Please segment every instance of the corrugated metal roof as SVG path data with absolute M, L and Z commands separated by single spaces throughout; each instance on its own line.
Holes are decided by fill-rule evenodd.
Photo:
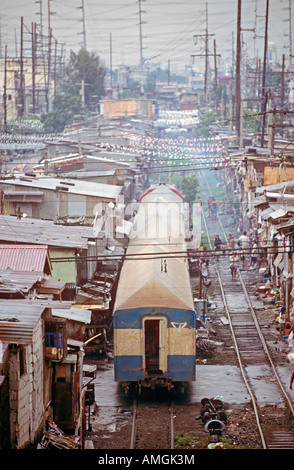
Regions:
M 53 177 L 45 176 L 31 177 L 33 178 L 15 175 L 13 178 L 0 181 L 4 184 L 21 187 L 28 187 L 32 189 L 35 188 L 46 190 L 52 190 L 56 191 L 56 187 L 66 187 L 68 193 L 95 197 L 100 198 L 115 200 L 122 191 L 123 187 L 121 186 L 99 183 L 73 179 L 64 178 L 62 179 Z
M 37 292 L 40 293 L 48 293 L 57 294 L 61 293 L 64 289 L 66 285 L 66 283 L 64 282 L 47 279 L 42 279 L 41 282 L 40 286 L 37 288 Z
M 91 323 L 91 311 L 86 310 L 79 308 L 75 308 L 73 307 L 69 309 L 52 309 L 52 316 L 55 316 L 65 318 L 69 320 L 72 320 L 88 324 Z
M 286 181 L 274 184 L 261 186 L 261 187 L 256 188 L 256 193 L 261 193 L 274 191 L 278 191 L 282 190 L 286 188 L 286 189 L 294 187 L 294 180 L 288 180 L 290 181 Z
M 85 226 L 73 226 L 57 225 L 52 221 L 30 218 L 17 219 L 17 217 L 5 215 L 0 215 L 0 241 L 15 241 L 19 243 L 29 243 L 63 247 L 87 249 L 87 242 L 89 238 L 95 238 L 93 227 Z
M 0 340 L 6 342 L 18 344 L 30 344 L 32 341 L 33 331 L 45 308 L 44 306 L 27 304 L 22 301 L 16 302 L 15 300 L 12 305 L 11 300 L 1 300 L 0 305 Z
M 48 271 L 51 272 L 51 265 L 48 254 L 48 246 L 40 245 L 0 245 L 0 270 L 5 270 L 10 269 L 13 271 L 22 271 L 43 273 Z
M 6 289 L 13 289 L 21 292 L 26 293 L 32 288 L 34 284 L 41 280 L 41 274 L 37 272 L 27 272 L 19 271 L 5 270 L 0 272 L 0 292 L 3 288 Z
M 278 231 L 279 230 L 286 228 L 289 228 L 294 226 L 294 219 L 293 217 L 291 218 L 287 221 L 283 223 L 281 223 L 276 227 Z

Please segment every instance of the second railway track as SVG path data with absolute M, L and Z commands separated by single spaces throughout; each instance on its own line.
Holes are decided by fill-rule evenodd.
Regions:
M 294 438 L 293 423 L 294 411 L 292 402 L 280 378 L 260 326 L 250 297 L 248 293 L 245 280 L 248 276 L 244 276 L 239 268 L 236 280 L 231 279 L 228 253 L 220 251 L 214 256 L 214 265 L 210 269 L 210 275 L 219 286 L 226 316 L 230 326 L 231 336 L 243 378 L 251 399 L 251 403 L 254 410 L 262 447 L 272 449 L 285 449 L 294 448 Z M 279 424 L 273 427 L 271 432 L 264 433 L 262 413 L 262 405 L 259 400 L 254 384 L 263 382 L 273 397 L 273 415 L 280 417 Z M 203 220 L 211 251 L 213 249 L 211 240 L 216 234 L 220 234 L 226 241 L 227 237 L 219 215 L 214 221 L 208 220 L 204 215 Z M 260 371 L 265 369 L 269 372 L 263 376 Z M 251 278 L 256 275 L 251 270 Z

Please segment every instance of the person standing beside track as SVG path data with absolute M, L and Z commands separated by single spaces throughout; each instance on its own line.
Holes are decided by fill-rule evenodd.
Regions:
M 212 220 L 215 220 L 216 219 L 217 211 L 217 204 L 214 198 L 212 199 L 211 210 L 211 216 Z
M 239 237 L 238 241 L 240 242 L 243 254 L 242 255 L 242 260 L 243 268 L 245 268 L 246 264 L 246 254 L 248 254 L 250 246 L 250 240 L 245 230 L 242 235 Z
M 237 253 L 231 252 L 230 255 L 229 262 L 230 260 L 230 265 L 232 280 L 236 280 L 236 275 L 239 262 L 239 257 Z
M 257 263 L 257 250 L 258 246 L 256 240 L 254 240 L 253 243 L 252 247 L 251 258 L 249 268 L 250 266 L 253 270 L 256 267 Z
M 208 267 L 206 262 L 204 258 L 201 258 L 201 274 L 203 279 L 206 280 L 208 277 Z
M 236 248 L 235 247 L 235 241 L 232 235 L 230 233 L 228 236 L 228 247 L 232 249 Z

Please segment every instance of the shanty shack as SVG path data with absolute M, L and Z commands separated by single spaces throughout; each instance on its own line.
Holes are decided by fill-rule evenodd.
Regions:
M 43 281 L 43 286 L 39 293 L 45 293 L 44 288 L 54 288 L 52 281 L 61 281 L 66 283 L 65 292 L 75 289 L 77 283 L 92 278 L 96 268 L 98 254 L 102 252 L 103 246 L 107 242 L 100 233 L 95 234 L 92 227 L 84 226 L 73 226 L 56 224 L 52 221 L 30 218 L 23 218 L 19 219 L 14 216 L 2 215 L 0 225 L 0 243 L 4 244 L 13 243 L 39 246 L 43 245 L 48 246 L 48 251 L 51 262 L 51 266 L 50 281 Z
M 91 312 L 73 308 L 69 302 L 49 301 L 28 298 L 14 300 L 0 299 L 0 449 L 9 448 L 24 448 L 35 444 L 40 439 L 46 419 L 49 415 L 62 430 L 71 434 L 78 434 L 81 438 L 80 443 L 82 443 L 82 424 L 85 411 L 82 398 L 83 368 L 83 346 L 85 331 L 85 325 L 91 321 Z
M 118 197 L 122 191 L 122 186 L 111 185 L 86 181 L 45 176 L 34 176 L 30 177 L 23 175 L 12 176 L 5 177 L 0 180 L 1 213 L 9 215 L 21 215 L 25 214 L 29 217 L 39 218 L 49 220 L 53 220 L 65 218 L 79 218 L 83 217 L 88 224 L 92 224 L 98 208 L 103 210 L 110 202 L 115 205 Z
M 44 412 L 44 398 L 43 363 L 44 359 L 43 350 L 43 328 L 42 315 L 45 309 L 43 305 L 27 305 L 20 301 L 16 303 L 10 300 L 0 300 L 0 430 L 0 448 L 22 448 L 34 442 L 38 435 L 42 431 Z

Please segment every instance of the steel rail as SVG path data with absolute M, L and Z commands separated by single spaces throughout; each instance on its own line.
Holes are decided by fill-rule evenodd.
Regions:
M 265 353 L 276 378 L 278 385 L 288 404 L 292 414 L 294 418 L 294 408 L 291 400 L 287 393 L 285 388 L 280 379 L 268 348 L 257 318 L 249 295 L 240 269 L 238 269 L 239 278 L 248 306 L 249 306 L 251 315 Z M 226 301 L 221 279 L 216 263 L 215 266 L 224 302 L 225 309 L 227 314 L 236 352 L 244 381 L 251 397 L 257 424 L 264 448 L 267 448 L 260 423 L 255 399 L 252 393 L 246 377 L 238 347 Z M 227 236 L 224 228 L 222 222 L 220 215 L 217 212 L 217 218 L 226 242 L 228 242 Z M 203 218 L 210 247 L 212 248 L 208 229 L 204 215 Z M 212 195 L 211 190 L 206 179 L 206 184 L 211 195 Z
M 139 402 L 139 398 L 134 398 L 133 408 L 132 427 L 131 432 L 130 449 L 136 449 L 136 444 L 137 422 L 138 408 Z M 169 421 L 169 447 L 172 451 L 174 448 L 174 433 L 173 412 L 173 407 L 172 405 L 173 401 L 171 400 L 168 405 Z
M 174 448 L 174 427 L 173 416 L 173 412 L 172 401 L 169 408 L 170 420 L 170 449 L 173 450 Z
M 281 390 L 287 401 L 291 411 L 293 418 L 294 416 L 294 408 L 292 402 L 287 393 L 283 384 L 282 383 L 278 374 L 270 353 L 265 339 L 259 324 L 249 295 L 247 290 L 246 285 L 241 272 L 239 268 L 238 269 L 239 279 L 241 283 L 246 300 L 250 309 L 251 315 L 262 344 L 264 351 L 266 354 L 271 366 Z M 223 233 L 227 242 L 227 237 L 219 214 L 217 214 L 219 223 L 221 227 Z
M 256 400 L 249 384 L 241 357 L 236 337 L 232 323 L 231 318 L 226 299 L 224 291 L 221 277 L 216 262 L 215 264 L 215 268 L 218 278 L 220 288 L 223 300 L 223 302 L 230 328 L 235 350 L 243 379 L 246 386 L 251 399 L 254 411 L 256 421 L 258 429 L 262 443 L 263 448 L 265 449 L 267 448 L 266 443 L 261 426 L 258 412 Z M 204 214 L 203 215 L 203 219 L 208 240 L 209 244 L 212 250 L 212 246 L 208 228 Z
M 133 405 L 133 412 L 132 425 L 131 434 L 130 449 L 135 449 L 136 445 L 136 423 L 137 417 L 138 401 L 139 400 L 135 399 Z

